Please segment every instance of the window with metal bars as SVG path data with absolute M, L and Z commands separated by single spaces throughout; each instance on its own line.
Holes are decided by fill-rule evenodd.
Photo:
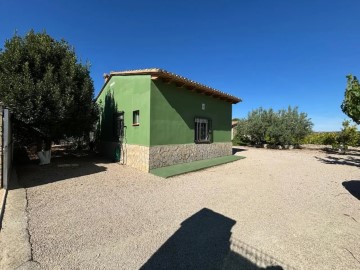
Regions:
M 211 121 L 210 119 L 202 118 L 195 118 L 195 128 L 194 126 L 195 132 L 195 140 L 194 138 L 195 143 L 210 143 L 212 138 L 211 137 L 211 132 L 212 134 L 211 127 Z

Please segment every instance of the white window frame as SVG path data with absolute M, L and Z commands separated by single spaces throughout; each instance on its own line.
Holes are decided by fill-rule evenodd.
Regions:
M 195 117 L 194 124 L 194 139 L 195 143 L 211 143 L 211 132 L 212 134 L 211 127 L 211 120 L 207 118 L 199 117 Z
M 134 110 L 133 113 L 133 126 L 138 126 L 140 123 L 140 110 Z

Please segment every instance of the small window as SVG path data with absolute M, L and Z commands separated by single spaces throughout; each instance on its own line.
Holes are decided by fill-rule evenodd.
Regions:
M 139 125 L 140 121 L 139 120 L 139 110 L 135 110 L 137 111 L 133 111 L 133 126 L 135 126 Z
M 198 143 L 207 143 L 211 142 L 211 121 L 210 119 L 200 118 L 195 118 L 195 142 Z

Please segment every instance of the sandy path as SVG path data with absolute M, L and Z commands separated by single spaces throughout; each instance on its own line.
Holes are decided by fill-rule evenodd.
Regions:
M 341 183 L 351 180 L 360 181 L 359 156 L 344 156 L 330 155 L 316 151 L 282 151 L 258 149 L 247 149 L 236 154 L 248 157 L 236 162 L 165 180 L 124 166 L 93 160 L 72 160 L 80 166 L 59 168 L 56 162 L 50 166 L 20 168 L 19 177 L 27 186 L 29 226 L 34 259 L 45 269 L 137 269 L 143 266 L 143 269 L 187 269 L 191 268 L 204 269 L 265 269 L 270 263 L 282 267 L 278 269 L 360 269 L 360 200 L 348 192 Z

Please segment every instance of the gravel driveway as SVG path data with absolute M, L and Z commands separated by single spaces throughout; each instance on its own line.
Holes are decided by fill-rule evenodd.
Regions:
M 360 152 L 350 156 L 332 155 L 318 151 L 293 150 L 289 151 L 244 148 L 238 154 L 247 157 L 242 160 L 197 172 L 166 179 L 140 172 L 128 167 L 91 158 L 55 159 L 53 164 L 48 166 L 29 166 L 18 169 L 20 181 L 27 186 L 29 229 L 33 258 L 43 269 L 246 269 L 360 269 L 360 196 L 356 193 L 360 182 Z M 65 163 L 69 164 L 62 168 L 57 165 Z

